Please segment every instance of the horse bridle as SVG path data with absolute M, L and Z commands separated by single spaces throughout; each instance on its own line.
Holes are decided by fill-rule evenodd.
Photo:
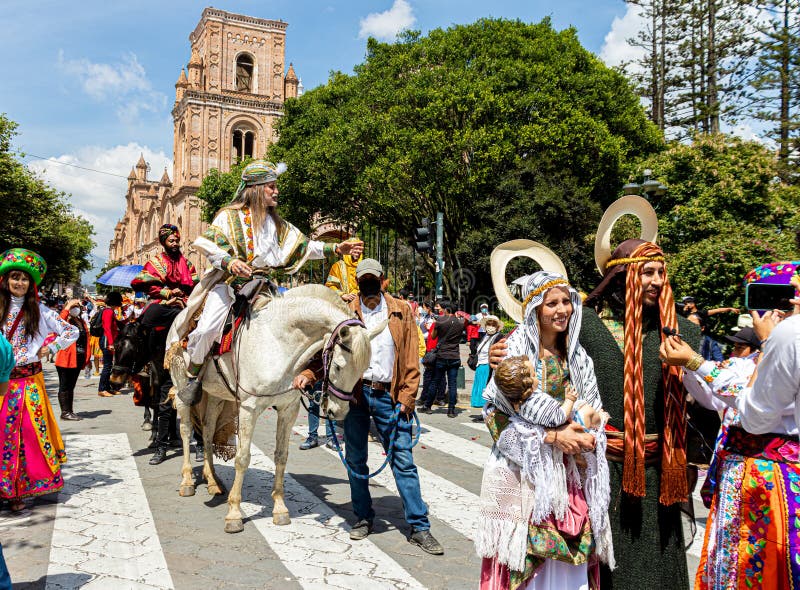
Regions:
M 349 353 L 353 352 L 341 342 L 341 337 L 340 333 L 342 328 L 348 326 L 366 327 L 362 321 L 356 318 L 350 318 L 339 323 L 332 332 L 322 351 L 323 378 L 322 381 L 322 400 L 329 393 L 343 401 L 350 402 L 354 400 L 354 396 L 352 392 L 344 392 L 330 382 L 330 367 L 333 360 L 333 351 L 337 343 L 343 349 Z

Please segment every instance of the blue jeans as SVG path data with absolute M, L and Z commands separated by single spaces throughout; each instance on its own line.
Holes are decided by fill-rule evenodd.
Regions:
M 105 347 L 101 347 L 102 353 L 103 366 L 101 371 L 98 389 L 99 392 L 104 391 L 111 391 L 111 387 L 110 377 L 114 360 L 114 352 Z
M 352 406 L 344 421 L 347 464 L 353 472 L 365 475 L 369 473 L 367 462 L 367 439 L 371 416 L 374 421 L 386 451 L 391 434 L 390 425 L 394 405 L 389 392 L 381 391 L 363 386 L 363 401 Z M 393 455 L 391 465 L 397 488 L 403 504 L 405 519 L 414 531 L 429 530 L 428 509 L 421 496 L 418 474 L 410 448 L 412 440 L 412 421 L 401 414 L 398 421 L 395 449 Z M 350 475 L 349 479 L 353 509 L 357 519 L 373 520 L 375 516 L 370 493 L 368 480 L 354 478 Z
M 433 383 L 430 388 L 428 396 L 424 403 L 425 407 L 431 408 L 435 398 L 435 394 L 446 375 L 448 387 L 448 407 L 449 411 L 454 411 L 457 400 L 457 382 L 458 370 L 461 365 L 461 359 L 441 359 L 436 361 Z
M 314 402 L 309 401 L 308 424 L 309 429 L 308 434 L 309 437 L 318 437 L 318 432 L 320 420 L 319 416 L 320 406 Z M 336 427 L 336 421 L 331 422 L 326 420 L 326 436 L 331 439 L 334 434 L 332 427 Z
M 12 590 L 12 584 L 9 572 L 6 565 L 2 550 L 2 545 L 0 545 L 0 590 Z

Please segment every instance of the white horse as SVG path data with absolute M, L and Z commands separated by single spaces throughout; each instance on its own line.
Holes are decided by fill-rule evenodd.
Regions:
M 255 424 L 262 411 L 271 406 L 277 410 L 276 446 L 274 460 L 276 466 L 273 491 L 273 522 L 278 525 L 290 524 L 289 512 L 284 502 L 284 476 L 291 430 L 299 412 L 301 392 L 292 388 L 292 380 L 324 346 L 329 345 L 329 390 L 323 392 L 320 413 L 336 420 L 343 420 L 349 409 L 349 401 L 336 396 L 351 391 L 368 367 L 370 359 L 370 340 L 386 326 L 368 331 L 333 291 L 321 285 L 308 285 L 289 290 L 284 296 L 272 299 L 266 304 L 256 301 L 249 322 L 243 324 L 234 342 L 232 351 L 219 359 L 221 375 L 210 360 L 202 380 L 204 396 L 207 402 L 203 423 L 205 457 L 203 472 L 210 495 L 222 494 L 214 472 L 212 442 L 218 418 L 224 402 L 235 400 L 229 387 L 237 389 L 240 402 L 238 416 L 238 446 L 235 457 L 235 478 L 228 497 L 228 512 L 225 518 L 225 532 L 242 532 L 241 493 L 244 475 L 250 461 L 250 447 Z M 192 496 L 196 492 L 190 459 L 191 410 L 176 397 L 183 448 L 181 496 Z M 167 360 L 174 385 L 179 390 L 187 383 L 186 370 L 187 357 L 185 351 Z M 183 319 L 180 315 L 173 326 L 179 326 Z M 171 330 L 168 342 L 175 336 Z

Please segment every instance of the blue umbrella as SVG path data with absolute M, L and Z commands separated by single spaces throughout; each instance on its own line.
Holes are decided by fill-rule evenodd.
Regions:
M 143 265 L 122 265 L 111 269 L 98 278 L 96 282 L 107 286 L 130 287 L 132 280 L 142 271 Z

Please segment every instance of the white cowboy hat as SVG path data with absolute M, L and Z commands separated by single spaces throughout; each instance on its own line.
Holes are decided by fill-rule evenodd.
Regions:
M 522 302 L 514 297 L 505 281 L 505 273 L 508 263 L 513 259 L 520 256 L 528 257 L 538 263 L 543 270 L 558 273 L 567 278 L 567 272 L 560 258 L 547 247 L 535 241 L 524 239 L 519 239 L 506 242 L 496 247 L 493 251 L 490 258 L 490 266 L 493 285 L 498 302 L 510 317 L 519 323 L 523 321 L 523 315 Z
M 486 324 L 489 322 L 496 322 L 501 328 L 503 325 L 503 323 L 497 316 L 489 314 L 491 315 L 486 315 L 482 317 L 479 323 L 481 327 L 485 329 Z
M 655 211 L 647 200 L 635 195 L 627 195 L 618 199 L 607 208 L 600 222 L 595 239 L 595 261 L 601 276 L 606 274 L 606 264 L 611 258 L 612 248 L 610 242 L 612 230 L 617 221 L 625 215 L 633 215 L 639 219 L 641 226 L 640 239 L 655 243 L 658 235 L 658 219 Z

